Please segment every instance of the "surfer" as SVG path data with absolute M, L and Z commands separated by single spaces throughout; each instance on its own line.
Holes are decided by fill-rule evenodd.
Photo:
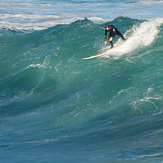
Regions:
M 112 43 L 113 37 L 115 37 L 117 35 L 121 37 L 124 41 L 126 40 L 123 36 L 117 29 L 115 26 L 111 25 L 108 25 L 108 23 L 105 27 L 105 46 L 107 43 L 107 33 L 110 32 L 109 37 L 108 35 L 108 39 L 111 45 L 111 48 L 113 48 L 113 41 Z

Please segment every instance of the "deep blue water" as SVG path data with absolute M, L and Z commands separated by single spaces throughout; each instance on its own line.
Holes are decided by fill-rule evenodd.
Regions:
M 6 11 L 1 10 L 1 19 L 0 40 L 0 143 L 0 162 L 110 162 L 157 162 L 161 163 L 163 160 L 163 141 L 162 137 L 163 133 L 163 61 L 163 29 L 163 19 L 159 10 L 162 4 L 161 1 L 76 1 L 27 1 L 23 2 L 11 0 L 6 3 L 0 1 L 1 6 L 8 6 Z M 115 25 L 127 39 L 124 43 L 117 35 L 113 41 L 115 46 L 119 45 L 118 47 L 108 51 L 107 54 L 101 57 L 89 60 L 82 60 L 82 58 L 90 56 L 109 49 L 109 44 L 104 46 L 104 28 L 107 23 Z M 108 15 L 108 18 L 101 13 L 102 7 Z M 153 10 L 147 16 L 146 14 L 152 6 Z M 126 10 L 125 15 L 122 11 L 125 5 Z M 109 5 L 112 11 L 106 10 Z M 56 14 L 50 14 L 55 9 Z

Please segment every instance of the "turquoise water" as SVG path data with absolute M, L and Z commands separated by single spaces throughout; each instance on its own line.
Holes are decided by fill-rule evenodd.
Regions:
M 163 48 L 162 44 L 163 40 L 163 18 L 156 18 L 145 20 L 119 16 L 110 21 L 101 24 L 97 24 L 87 18 L 66 24 L 60 24 L 40 30 L 23 30 L 2 28 L 0 31 L 0 73 L 0 157 L 2 162 L 113 162 L 163 162 L 163 142 L 162 137 L 163 131 L 162 127 L 163 123 L 163 103 L 162 99 L 163 95 Z M 104 28 L 107 23 L 114 24 L 127 39 L 124 43 L 117 35 L 113 41 L 115 46 L 120 45 L 116 48 L 108 51 L 106 55 L 95 59 L 87 60 L 81 59 L 109 49 L 109 45 L 104 47 Z

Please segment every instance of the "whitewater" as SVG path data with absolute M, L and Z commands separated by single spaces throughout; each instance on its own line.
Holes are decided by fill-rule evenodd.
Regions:
M 154 0 L 138 1 L 139 0 L 131 1 L 81 1 L 34 1 L 28 0 L 24 2 L 17 0 L 12 0 L 8 1 L 0 1 L 1 7 L 0 18 L 0 159 L 2 163 L 9 162 L 75 162 L 93 162 L 97 163 L 106 162 L 144 162 L 161 163 L 163 160 L 163 141 L 162 137 L 163 133 L 163 82 L 163 21 L 162 8 L 163 2 Z M 109 50 L 110 45 L 104 46 L 104 33 L 106 24 L 110 24 L 115 25 L 120 32 L 128 39 L 124 42 L 120 37 L 116 36 L 113 41 L 115 48 Z M 91 56 L 106 50 L 109 52 L 100 57 L 88 60 L 81 59 Z

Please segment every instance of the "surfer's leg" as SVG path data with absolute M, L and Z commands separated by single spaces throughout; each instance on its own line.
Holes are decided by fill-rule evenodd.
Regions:
M 118 34 L 115 32 L 110 32 L 109 37 L 109 41 L 111 45 L 112 46 L 109 48 L 113 48 L 113 41 L 112 43 L 113 38 Z
M 113 41 L 112 43 L 113 37 L 110 37 L 109 35 L 109 41 L 111 45 L 111 48 L 113 48 Z

